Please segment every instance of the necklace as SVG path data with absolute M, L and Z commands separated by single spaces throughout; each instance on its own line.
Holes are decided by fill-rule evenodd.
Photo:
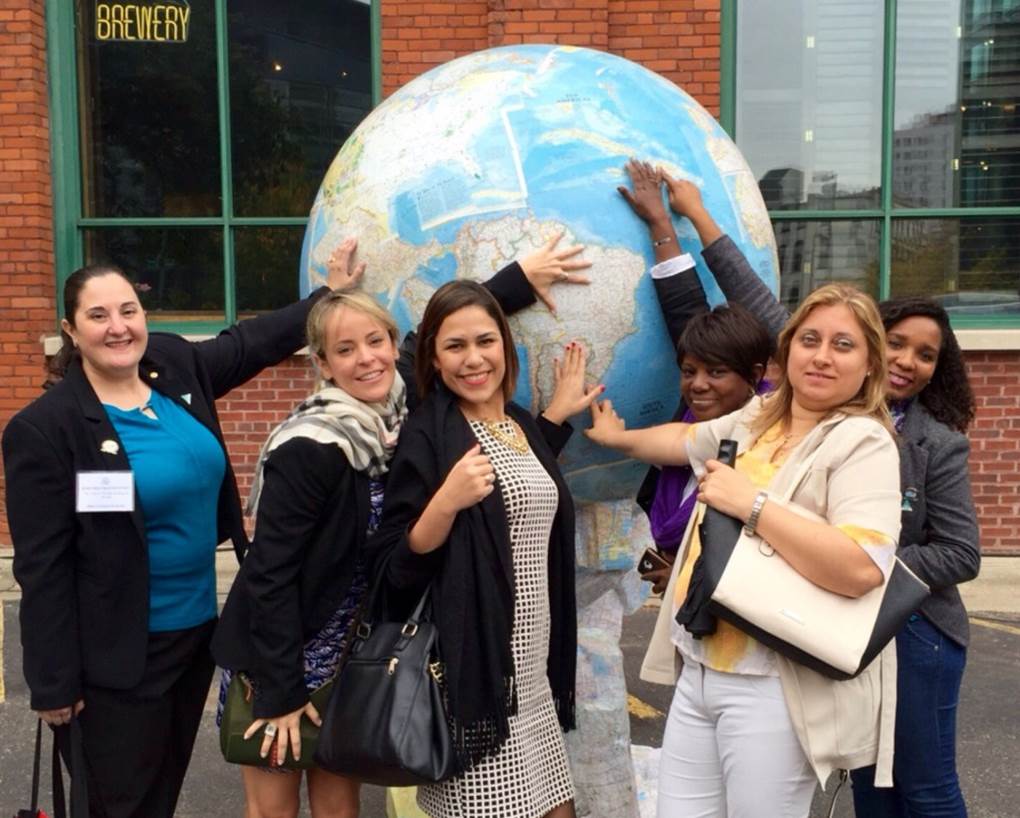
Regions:
M 529 449 L 528 440 L 519 426 L 512 418 L 508 418 L 504 421 L 497 421 L 481 420 L 477 421 L 488 433 L 493 438 L 519 454 L 525 454 Z M 506 431 L 502 428 L 504 424 L 510 425 L 510 432 Z

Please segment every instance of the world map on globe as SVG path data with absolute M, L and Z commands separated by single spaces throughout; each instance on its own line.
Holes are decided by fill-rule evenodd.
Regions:
M 553 360 L 572 339 L 588 348 L 588 376 L 607 387 L 606 395 L 631 428 L 670 420 L 678 401 L 678 370 L 648 271 L 654 261 L 647 231 L 616 190 L 627 182 L 624 166 L 629 157 L 644 159 L 698 185 L 708 210 L 774 292 L 778 286 L 776 249 L 768 215 L 752 173 L 726 132 L 693 98 L 664 78 L 621 57 L 578 47 L 527 45 L 490 49 L 452 61 L 416 78 L 375 108 L 348 139 L 328 169 L 311 211 L 300 262 L 302 295 L 323 283 L 328 255 L 347 235 L 358 238 L 358 257 L 368 263 L 363 287 L 392 312 L 403 332 L 416 326 L 434 289 L 452 278 L 486 279 L 511 260 L 520 258 L 562 230 L 561 246 L 583 243 L 592 285 L 555 287 L 556 314 L 537 304 L 510 318 L 522 365 L 514 400 L 535 412 L 548 403 L 553 387 Z M 582 503 L 633 498 L 646 467 L 589 443 L 583 434 L 574 434 L 560 461 L 574 497 Z M 696 256 L 698 274 L 712 304 L 724 300 L 700 256 L 698 237 L 687 220 L 675 220 L 682 245 Z M 580 416 L 573 425 L 584 429 L 589 419 Z

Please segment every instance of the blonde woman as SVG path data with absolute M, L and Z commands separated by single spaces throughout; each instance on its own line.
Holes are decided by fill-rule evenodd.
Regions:
M 592 440 L 657 465 L 691 465 L 700 479 L 699 501 L 748 523 L 795 569 L 820 587 L 854 598 L 880 585 L 891 566 L 900 525 L 898 456 L 884 393 L 886 374 L 884 332 L 874 301 L 853 288 L 831 284 L 810 294 L 779 335 L 776 361 L 781 372 L 774 392 L 728 415 L 699 424 L 673 423 L 641 430 L 626 430 L 608 400 L 593 407 Z M 697 640 L 674 619 L 687 597 L 692 568 L 701 548 L 694 523 L 685 534 L 642 675 L 672 683 L 678 658 L 683 662 L 666 728 L 661 759 L 658 815 L 662 818 L 715 815 L 804 818 L 809 812 L 816 779 L 824 784 L 832 769 L 878 763 L 880 784 L 890 781 L 895 655 L 889 648 L 857 680 L 833 682 L 776 654 L 730 624 L 719 621 L 715 633 Z M 793 502 L 825 519 L 811 522 L 772 499 L 791 488 Z M 721 439 L 738 441 L 735 469 L 714 460 Z M 797 468 L 808 457 L 814 458 L 804 478 L 790 487 Z

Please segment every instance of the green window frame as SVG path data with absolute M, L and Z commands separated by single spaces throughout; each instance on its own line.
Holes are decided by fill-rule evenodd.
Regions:
M 884 12 L 881 185 L 880 204 L 878 208 L 863 210 L 795 210 L 769 211 L 773 223 L 783 221 L 876 220 L 880 223 L 879 252 L 879 299 L 889 298 L 891 289 L 893 222 L 898 219 L 976 219 L 992 217 L 1020 218 L 1020 206 L 937 208 L 896 208 L 893 202 L 893 163 L 896 72 L 896 47 L 898 0 L 885 0 Z M 720 123 L 734 141 L 739 140 L 736 132 L 737 28 L 740 0 L 720 0 L 721 51 L 720 56 Z M 962 329 L 1020 329 L 1020 319 L 1014 316 L 990 315 L 952 315 L 953 326 Z
M 235 253 L 235 229 L 256 227 L 294 227 L 307 225 L 308 217 L 241 217 L 234 214 L 232 166 L 227 6 L 228 0 L 215 0 L 216 52 L 220 164 L 220 187 L 223 205 L 221 215 L 212 217 L 88 218 L 83 216 L 77 75 L 76 4 L 62 0 L 46 0 L 46 13 L 54 235 L 54 251 L 57 289 L 58 319 L 63 317 L 62 299 L 58 296 L 68 275 L 84 263 L 84 231 L 93 228 L 196 228 L 218 228 L 222 235 L 224 302 L 225 321 L 160 321 L 158 329 L 194 335 L 214 333 L 237 321 Z M 379 105 L 382 89 L 380 0 L 370 0 L 370 17 L 372 106 Z

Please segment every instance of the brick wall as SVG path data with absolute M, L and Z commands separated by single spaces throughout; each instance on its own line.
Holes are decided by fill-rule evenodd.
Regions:
M 382 1 L 383 94 L 387 95 L 420 74 L 450 59 L 492 46 L 532 42 L 556 42 L 606 50 L 639 62 L 682 86 L 712 112 L 719 113 L 719 0 L 463 0 L 456 2 Z M 53 332 L 55 316 L 45 74 L 43 0 L 0 0 L 0 382 L 0 424 L 36 394 L 42 365 L 40 337 Z M 980 407 L 973 434 L 972 473 L 986 552 L 1020 551 L 1020 535 L 1013 529 L 1020 514 L 1020 412 L 1020 353 L 974 353 L 967 356 Z M 247 495 L 256 454 L 272 425 L 311 388 L 312 379 L 306 358 L 296 358 L 270 370 L 220 403 L 220 413 L 243 496 Z M 0 508 L 0 544 L 9 542 L 5 516 Z
M 54 332 L 55 298 L 46 69 L 44 0 L 0 0 L 0 384 L 0 425 L 39 393 L 44 362 L 41 337 Z M 5 511 L 0 491 L 0 542 L 9 542 Z
M 1020 553 L 1020 531 L 1017 527 L 1020 516 L 1020 385 L 1020 353 L 1012 352 L 967 353 L 968 372 L 978 403 L 977 419 L 970 431 L 972 488 L 979 515 L 982 537 L 982 546 L 986 553 L 1001 550 Z

